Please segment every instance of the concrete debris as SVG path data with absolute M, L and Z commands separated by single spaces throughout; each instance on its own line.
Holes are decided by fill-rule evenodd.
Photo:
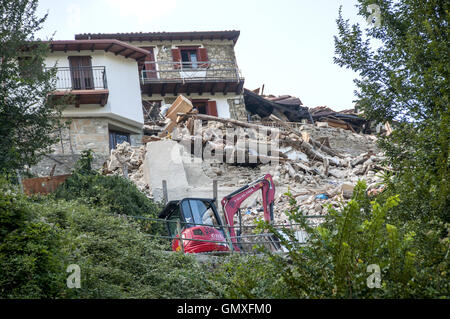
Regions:
M 145 146 L 133 147 L 127 142 L 123 142 L 122 144 L 117 145 L 116 149 L 111 150 L 110 157 L 103 170 L 103 174 L 108 175 L 122 175 L 129 179 L 144 193 L 150 197 L 151 194 L 149 185 L 144 181 L 144 168 Z
M 354 187 L 358 180 L 365 180 L 368 186 L 368 194 L 377 194 L 383 190 L 381 173 L 391 169 L 383 166 L 384 156 L 376 146 L 377 136 L 357 133 L 353 130 L 332 126 L 328 120 L 325 125 L 299 123 L 294 127 L 278 119 L 273 119 L 271 126 L 244 122 L 191 112 L 190 104 L 180 97 L 177 106 L 168 110 L 170 117 L 166 127 L 171 127 L 158 137 L 148 137 L 144 146 L 132 147 L 127 143 L 123 143 L 113 150 L 105 173 L 124 175 L 126 169 L 129 177 L 138 187 L 150 197 L 159 200 L 161 172 L 156 164 L 149 164 L 152 160 L 164 161 L 161 156 L 166 142 L 178 144 L 192 162 L 169 164 L 173 159 L 168 159 L 164 169 L 170 170 L 174 179 L 183 176 L 184 185 L 171 193 L 171 186 L 168 181 L 169 199 L 175 192 L 177 198 L 190 197 L 212 197 L 212 180 L 218 180 L 219 202 L 223 196 L 268 173 L 272 175 L 276 187 L 275 216 L 275 223 L 289 223 L 286 211 L 290 210 L 288 191 L 305 215 L 320 215 L 327 214 L 329 208 L 337 208 L 352 197 Z M 260 210 L 262 201 L 259 193 L 246 200 L 241 207 L 243 222 L 253 224 L 256 218 L 262 218 L 263 214 Z M 155 142 L 154 147 L 148 147 Z

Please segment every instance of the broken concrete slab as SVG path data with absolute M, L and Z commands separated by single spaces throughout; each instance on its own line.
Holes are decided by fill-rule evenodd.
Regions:
M 166 179 L 169 193 L 169 200 L 176 199 L 172 197 L 176 197 L 179 192 L 184 192 L 189 186 L 184 167 L 182 157 L 184 152 L 184 148 L 176 142 L 171 140 L 161 140 L 148 143 L 146 147 L 146 153 L 143 165 L 144 165 L 144 179 L 151 188 L 153 193 L 153 196 L 156 201 L 161 201 L 163 198 L 162 181 Z

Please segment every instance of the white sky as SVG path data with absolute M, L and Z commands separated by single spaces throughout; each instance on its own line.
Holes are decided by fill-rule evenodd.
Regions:
M 37 35 L 42 39 L 50 38 L 54 33 L 54 40 L 73 39 L 76 33 L 152 32 L 163 31 L 197 31 L 240 30 L 241 34 L 235 48 L 238 64 L 245 78 L 245 88 L 255 89 L 265 84 L 264 93 L 278 95 L 287 94 L 299 97 L 305 106 L 313 107 L 321 105 L 326 105 L 336 110 L 353 108 L 355 86 L 352 79 L 357 75 L 350 70 L 341 68 L 333 63 L 334 49 L 334 41 L 333 36 L 337 34 L 336 20 L 339 6 L 343 4 L 343 15 L 352 22 L 358 22 L 365 26 L 365 21 L 357 15 L 356 0 L 178 0 L 40 0 L 38 14 L 41 15 L 48 11 L 49 15 L 43 29 Z

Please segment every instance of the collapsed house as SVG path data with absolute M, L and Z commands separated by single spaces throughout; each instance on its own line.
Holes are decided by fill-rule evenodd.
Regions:
M 71 93 L 76 99 L 63 110 L 63 119 L 71 122 L 69 126 L 58 131 L 60 142 L 54 146 L 54 153 L 48 155 L 31 171 L 40 176 L 68 174 L 83 150 L 92 149 L 95 155 L 94 168 L 102 168 L 103 174 L 119 174 L 133 181 L 141 191 L 157 201 L 187 197 L 211 197 L 212 184 L 217 181 L 219 198 L 267 173 L 271 174 L 277 188 L 275 219 L 285 222 L 289 199 L 284 194 L 289 190 L 305 214 L 326 214 L 328 203 L 335 207 L 350 198 L 354 186 L 358 179 L 367 179 L 370 192 L 376 192 L 381 178 L 378 173 L 390 169 L 382 165 L 384 157 L 377 149 L 375 136 L 361 133 L 369 133 L 367 122 L 352 111 L 335 112 L 325 107 L 307 108 L 298 97 L 287 96 L 264 96 L 243 88 L 244 81 L 236 62 L 234 47 L 239 35 L 238 31 L 212 32 L 134 33 L 76 35 L 76 40 L 54 41 L 49 42 L 51 51 L 46 60 L 47 67 L 57 67 L 57 87 L 51 98 L 59 98 Z M 243 219 L 255 219 L 258 215 L 257 206 L 261 199 L 256 197 L 246 204 L 248 209 Z M 168 194 L 164 195 L 163 180 L 167 186 Z
M 314 108 L 310 109 L 311 117 L 316 121 L 326 122 L 331 126 L 345 129 L 349 129 L 355 132 L 361 132 L 367 134 L 371 133 L 370 125 L 370 121 L 367 120 L 357 115 L 355 111 L 351 109 L 337 112 L 325 106 L 321 106 Z
M 335 208 L 351 198 L 356 181 L 365 179 L 370 193 L 380 192 L 381 174 L 390 168 L 383 166 L 384 155 L 376 147 L 377 136 L 358 133 L 351 130 L 325 125 L 321 122 L 309 123 L 287 123 L 272 115 L 270 126 L 200 114 L 193 107 L 192 102 L 180 95 L 167 112 L 164 130 L 157 136 L 150 136 L 145 146 L 132 147 L 126 142 L 113 151 L 103 174 L 126 174 L 145 193 L 156 200 L 162 200 L 164 195 L 162 184 L 166 183 L 168 192 L 166 200 L 179 199 L 186 197 L 202 197 L 211 198 L 213 181 L 218 183 L 218 199 L 269 172 L 273 177 L 276 187 L 275 220 L 279 222 L 289 222 L 285 212 L 289 209 L 289 198 L 284 194 L 289 191 L 298 203 L 302 212 L 307 215 L 319 215 L 327 213 L 328 205 Z M 261 215 L 257 210 L 261 200 L 257 195 L 244 205 L 248 211 L 242 216 L 248 223 Z
M 371 133 L 370 122 L 360 116 L 353 110 L 346 110 L 337 112 L 325 106 L 321 106 L 313 108 L 309 108 L 303 105 L 300 99 L 289 95 L 275 96 L 270 95 L 268 96 L 258 95 L 258 90 L 252 91 L 244 88 L 245 107 L 249 115 L 256 116 L 262 120 L 267 119 L 272 115 L 276 116 L 279 119 L 288 122 L 308 122 L 312 124 L 316 122 L 327 122 L 329 126 L 352 130 L 354 132 L 361 132 L 367 134 Z
M 313 120 L 309 112 L 307 107 L 302 106 L 302 102 L 297 98 L 293 98 L 289 96 L 285 96 L 276 98 L 266 98 L 244 88 L 245 109 L 252 115 L 257 115 L 261 118 L 266 118 L 273 114 L 282 120 L 290 122 L 300 122 L 303 120 L 308 120 L 313 124 Z
M 164 120 L 164 113 L 180 94 L 187 96 L 199 112 L 208 115 L 245 120 L 246 114 L 242 93 L 244 80 L 237 63 L 234 47 L 239 37 L 240 31 L 159 32 L 76 34 L 74 40 L 57 40 L 46 42 L 49 46 L 49 53 L 45 59 L 45 66 L 56 69 L 56 89 L 50 96 L 66 105 L 62 113 L 62 122 L 71 122 L 66 126 L 62 125 L 55 134 L 61 141 L 53 146 L 53 152 L 45 156 L 41 162 L 31 168 L 31 173 L 40 176 L 48 176 L 53 167 L 56 175 L 69 173 L 83 150 L 90 149 L 94 151 L 94 167 L 100 167 L 117 145 L 125 141 L 134 146 L 142 145 L 142 135 L 154 135 L 159 133 L 159 123 Z M 70 95 L 73 99 L 60 98 Z

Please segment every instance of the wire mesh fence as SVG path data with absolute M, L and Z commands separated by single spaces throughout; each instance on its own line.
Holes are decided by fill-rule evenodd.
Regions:
M 172 250 L 176 241 L 180 251 L 185 252 L 185 248 L 191 242 L 216 244 L 229 249 L 217 250 L 212 249 L 211 253 L 218 254 L 241 253 L 257 253 L 259 248 L 267 249 L 271 251 L 287 251 L 280 243 L 280 239 L 276 237 L 274 233 L 271 233 L 256 224 L 252 225 L 235 225 L 237 226 L 203 224 L 186 222 L 179 220 L 170 220 L 138 216 L 125 216 L 136 222 L 143 232 L 157 241 L 169 250 Z M 286 234 L 287 229 L 295 236 L 295 240 L 301 244 L 306 243 L 308 236 L 300 223 L 272 223 L 271 226 L 275 228 L 286 240 L 290 240 Z M 184 231 L 195 226 L 202 226 L 214 228 L 223 234 L 223 239 L 218 239 L 190 238 L 186 236 Z M 317 226 L 324 220 L 325 216 L 321 215 L 313 215 L 309 216 L 304 216 L 307 220 L 309 226 Z M 176 232 L 171 235 L 168 226 L 171 224 L 175 226 Z M 231 236 L 230 231 L 233 227 L 237 236 Z

